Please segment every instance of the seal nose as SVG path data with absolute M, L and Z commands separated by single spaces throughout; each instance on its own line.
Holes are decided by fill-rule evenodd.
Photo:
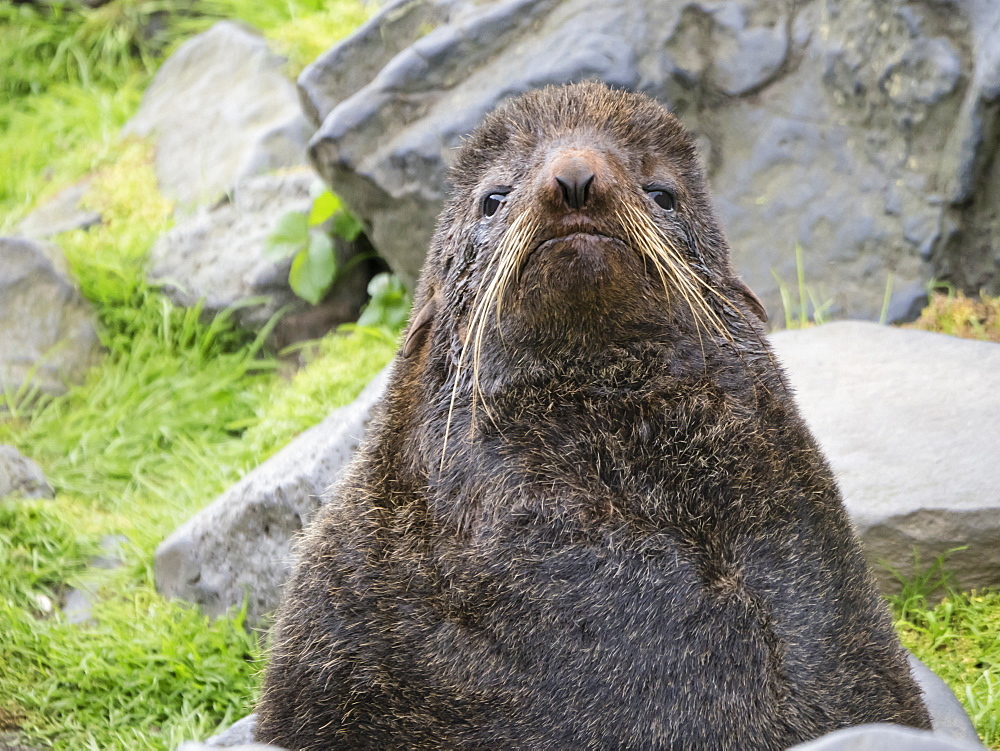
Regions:
M 564 202 L 572 209 L 580 209 L 586 204 L 590 188 L 595 176 L 589 165 L 582 158 L 573 156 L 561 161 L 555 171 L 554 178 L 560 188 Z

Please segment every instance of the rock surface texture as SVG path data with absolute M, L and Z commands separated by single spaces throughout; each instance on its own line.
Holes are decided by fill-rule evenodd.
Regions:
M 311 141 L 311 155 L 322 174 L 368 224 L 373 244 L 412 283 L 420 267 L 445 190 L 445 172 L 454 146 L 500 101 L 541 85 L 591 78 L 651 94 L 672 108 L 698 137 L 737 266 L 773 312 L 781 309 L 774 271 L 790 283 L 796 277 L 795 246 L 803 248 L 805 277 L 820 304 L 830 299 L 833 313 L 877 317 L 891 272 L 894 282 L 889 319 L 912 316 L 932 275 L 971 290 L 1000 291 L 1000 214 L 992 197 L 1000 188 L 1000 159 L 993 158 L 1000 136 L 997 102 L 1000 90 L 1000 4 L 987 0 L 880 2 L 869 0 L 685 0 L 670 3 L 648 0 L 618 4 L 591 0 L 395 0 L 355 34 L 320 56 L 298 79 L 305 110 L 319 129 Z
M 140 108 L 123 132 L 153 138 L 156 145 L 156 171 L 163 194 L 178 201 L 181 209 L 211 204 L 243 178 L 305 163 L 305 146 L 311 131 L 297 100 L 295 88 L 280 69 L 285 60 L 271 53 L 262 37 L 226 20 L 186 42 L 164 63 L 144 95 Z
M 930 714 L 933 729 L 936 734 L 947 736 L 978 744 L 980 741 L 973 722 L 956 696 L 949 686 L 919 659 L 910 653 L 909 658 L 911 673 L 921 688 L 925 704 Z
M 336 324 L 356 319 L 358 311 L 367 298 L 366 287 L 370 275 L 362 265 L 355 265 L 337 281 L 325 301 L 317 307 L 310 306 L 294 294 L 288 281 L 291 258 L 277 263 L 266 256 L 265 243 L 283 215 L 292 211 L 308 213 L 311 205 L 310 188 L 319 179 L 311 169 L 303 169 L 247 178 L 237 184 L 230 197 L 182 219 L 156 242 L 151 254 L 151 280 L 161 285 L 174 302 L 189 307 L 203 299 L 205 312 L 213 315 L 233 306 L 235 320 L 246 329 L 260 330 L 279 309 L 287 311 L 277 324 L 278 346 L 323 334 Z M 342 268 L 357 251 L 353 245 L 338 240 L 335 244 L 339 264 Z M 312 320 L 324 325 L 310 328 Z
M 101 223 L 103 217 L 97 212 L 79 205 L 90 187 L 90 178 L 85 179 L 63 190 L 31 211 L 16 227 L 16 234 L 35 239 L 45 239 L 63 232 L 79 229 L 87 229 Z
M 22 455 L 14 446 L 6 445 L 0 445 L 0 499 L 13 494 L 26 498 L 53 498 L 54 490 L 45 477 L 40 467 L 33 461 Z
M 837 476 L 850 515 L 886 592 L 899 588 L 883 562 L 905 575 L 913 571 L 915 551 L 923 568 L 951 550 L 965 546 L 948 557 L 946 566 L 963 589 L 1000 586 L 1000 410 L 1000 345 L 966 340 L 919 331 L 898 329 L 859 322 L 841 322 L 810 329 L 776 333 L 771 338 L 778 358 L 785 366 L 802 413 L 820 443 Z
M 165 595 L 195 602 L 211 615 L 220 615 L 231 607 L 239 607 L 247 596 L 248 621 L 254 623 L 277 606 L 281 589 L 291 570 L 291 540 L 318 508 L 325 493 L 351 457 L 363 435 L 372 407 L 384 388 L 385 371 L 371 382 L 353 404 L 335 411 L 321 423 L 307 430 L 171 534 L 157 549 L 154 562 L 157 589 Z
M 935 733 L 913 729 L 891 724 L 869 724 L 836 731 L 810 742 L 794 746 L 788 751 L 886 751 L 893 749 L 912 751 L 975 751 L 986 748 L 977 741 L 960 739 Z
M 209 747 L 224 747 L 228 748 L 237 747 L 241 745 L 254 743 L 253 733 L 256 723 L 256 714 L 254 713 L 239 720 L 222 732 L 207 739 L 204 744 Z
M 64 258 L 58 248 L 17 237 L 0 238 L 0 388 L 14 393 L 29 381 L 45 392 L 56 394 L 65 391 L 66 385 L 81 381 L 87 371 L 99 358 L 100 350 L 92 307 L 81 295 L 66 271 Z

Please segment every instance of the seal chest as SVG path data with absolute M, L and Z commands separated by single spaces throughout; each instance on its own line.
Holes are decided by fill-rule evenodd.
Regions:
M 927 729 L 929 718 L 842 505 L 832 474 L 798 413 L 763 335 L 764 308 L 734 272 L 690 138 L 672 116 L 649 98 L 590 83 L 532 91 L 493 112 L 463 146 L 451 175 L 455 192 L 441 215 L 417 291 L 415 310 L 383 403 L 350 470 L 300 541 L 299 559 L 272 634 L 256 738 L 292 749 L 365 748 L 645 748 L 782 749 L 841 727 L 870 722 L 896 722 Z

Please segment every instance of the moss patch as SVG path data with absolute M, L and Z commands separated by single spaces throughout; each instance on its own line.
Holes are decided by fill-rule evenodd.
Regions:
M 931 296 L 919 319 L 909 327 L 966 338 L 990 341 L 1000 343 L 1000 297 L 990 297 L 982 293 L 978 299 L 968 297 L 960 291 L 935 291 Z

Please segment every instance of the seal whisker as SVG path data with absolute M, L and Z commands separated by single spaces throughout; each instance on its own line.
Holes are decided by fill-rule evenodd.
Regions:
M 710 285 L 698 275 L 693 272 L 677 250 L 647 215 L 629 203 L 624 203 L 627 214 L 626 230 L 630 230 L 631 239 L 640 251 L 654 263 L 664 284 L 665 292 L 669 295 L 670 281 L 691 311 L 696 324 L 704 326 L 708 330 L 714 330 L 726 339 L 731 339 L 732 335 L 717 314 L 707 303 L 698 291 L 696 283 L 710 290 Z
M 470 341 L 472 345 L 472 387 L 470 411 L 470 430 L 474 430 L 477 406 L 481 403 L 484 410 L 491 421 L 497 425 L 482 394 L 480 379 L 480 364 L 484 331 L 491 312 L 498 319 L 510 280 L 519 268 L 521 260 L 529 246 L 537 228 L 537 223 L 529 211 L 517 216 L 505 232 L 496 253 L 490 257 L 474 299 L 468 325 L 470 334 L 463 343 L 455 370 L 455 381 L 452 388 L 443 441 L 440 469 L 443 469 L 458 390 Z

